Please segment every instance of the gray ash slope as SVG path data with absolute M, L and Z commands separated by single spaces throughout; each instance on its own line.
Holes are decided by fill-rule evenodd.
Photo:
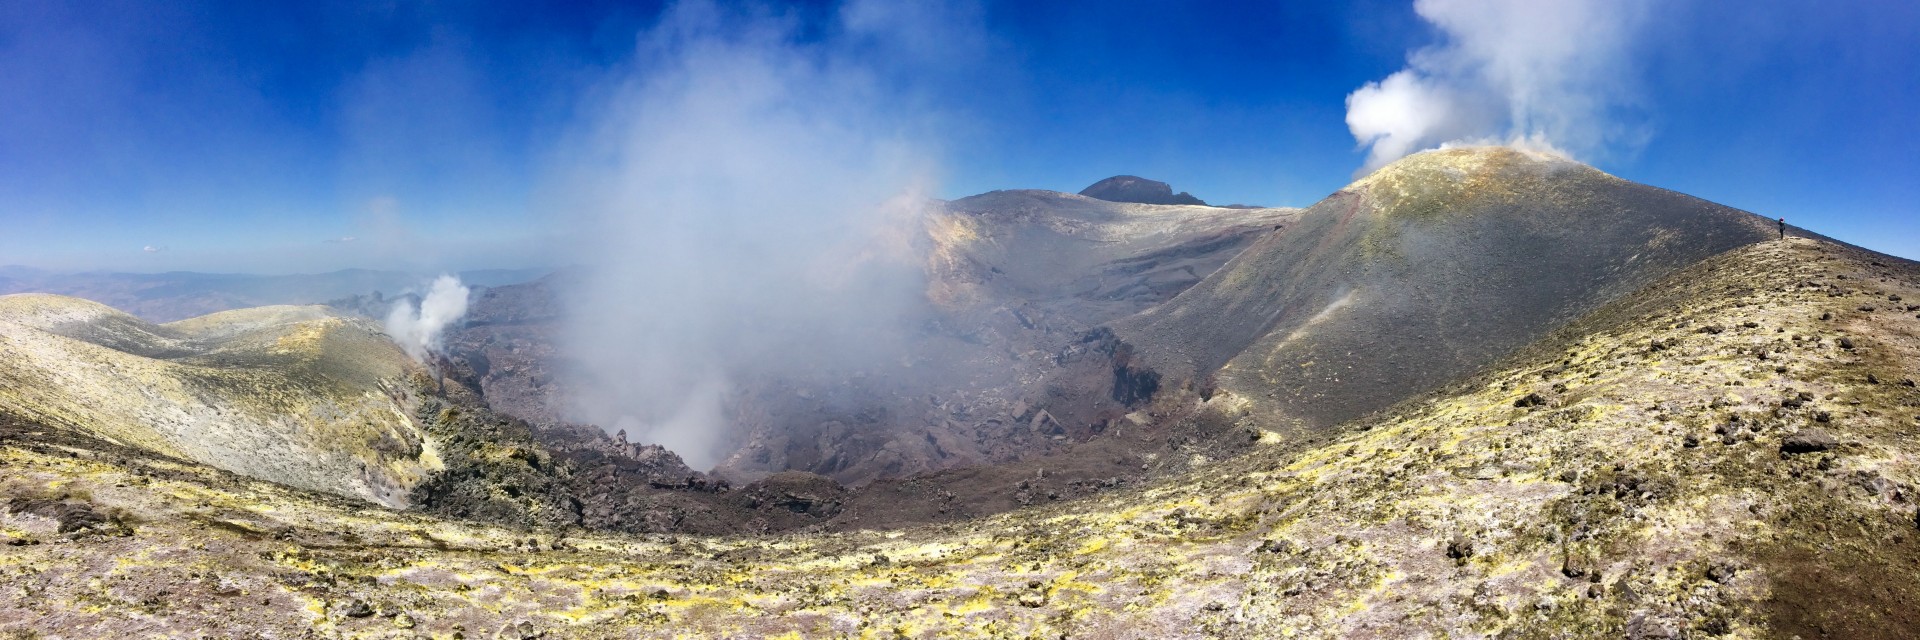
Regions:
M 1445 149 L 1417 154 L 1382 169 L 1308 208 L 1297 224 L 1264 236 L 1215 274 L 1163 305 L 1111 325 L 1168 384 L 1224 389 L 1253 403 L 1265 428 L 1295 432 L 1322 429 L 1385 407 L 1478 369 L 1587 311 L 1701 259 L 1776 236 L 1771 220 L 1696 198 L 1619 179 L 1577 162 L 1500 147 Z
M 929 270 L 934 282 L 936 302 L 942 286 L 975 286 L 982 294 L 980 302 L 988 306 L 1036 306 L 1090 326 L 1142 311 L 1167 300 L 1211 274 L 1265 232 L 1292 222 L 1301 210 L 1288 208 L 1229 209 L 1192 204 L 1149 204 L 1111 201 L 1042 190 L 1007 190 L 978 195 L 951 202 L 928 224 L 933 253 Z

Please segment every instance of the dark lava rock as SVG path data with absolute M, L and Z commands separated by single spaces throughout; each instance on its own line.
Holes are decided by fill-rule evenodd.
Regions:
M 748 485 L 734 495 L 733 499 L 748 509 L 816 518 L 828 518 L 838 514 L 847 499 L 847 489 L 830 478 L 807 472 L 788 471 L 774 474 Z
M 1683 446 L 1687 448 L 1694 448 L 1699 446 L 1700 442 L 1699 437 L 1692 435 L 1687 435 L 1683 441 Z
M 1706 577 L 1716 583 L 1724 583 L 1729 580 L 1737 574 L 1738 568 L 1729 563 L 1723 561 L 1721 562 L 1716 562 L 1706 571 Z
M 53 519 L 57 522 L 57 532 L 62 534 L 91 529 L 106 529 L 109 522 L 108 518 L 94 511 L 90 503 L 71 500 L 58 500 L 47 497 L 14 497 L 7 505 L 7 513 L 27 513 Z
M 1826 451 L 1836 447 L 1840 444 L 1834 437 L 1824 431 L 1811 429 L 1789 436 L 1782 441 L 1781 452 L 1789 454 L 1800 454 Z
M 1850 350 L 1856 348 L 1854 343 L 1850 338 L 1842 337 L 1838 343 L 1841 348 Z
M 1278 541 L 1269 539 L 1262 542 L 1254 551 L 1261 553 L 1293 553 L 1294 547 L 1289 541 Z
M 1586 577 L 1590 575 L 1595 574 L 1595 570 L 1590 561 L 1584 558 L 1568 556 L 1563 564 L 1562 572 L 1565 576 L 1576 579 Z
M 1514 402 L 1514 407 L 1531 407 L 1544 405 L 1547 398 L 1536 392 L 1530 393 Z
M 363 601 L 357 599 L 348 603 L 343 610 L 344 615 L 351 618 L 363 618 L 372 616 L 375 612 L 368 604 Z
M 1099 181 L 1079 192 L 1080 195 L 1108 201 L 1150 204 L 1206 205 L 1205 202 L 1185 192 L 1175 194 L 1167 183 L 1132 176 L 1122 175 Z

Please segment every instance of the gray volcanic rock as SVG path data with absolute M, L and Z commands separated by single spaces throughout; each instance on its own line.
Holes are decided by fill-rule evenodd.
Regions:
M 1134 176 L 1123 175 L 1104 179 L 1080 191 L 1078 195 L 1114 202 L 1150 204 L 1190 205 L 1207 206 L 1205 202 L 1186 192 L 1174 193 L 1169 184 Z

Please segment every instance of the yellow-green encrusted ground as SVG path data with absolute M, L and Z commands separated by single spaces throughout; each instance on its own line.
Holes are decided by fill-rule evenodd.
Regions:
M 1283 441 L 1155 487 L 958 525 L 844 535 L 759 538 L 637 537 L 509 531 L 378 509 L 98 447 L 48 444 L 52 436 L 15 433 L 0 449 L 0 499 L 19 507 L 0 521 L 0 632 L 42 637 L 826 637 L 1436 637 L 1904 637 L 1920 604 L 1914 502 L 1920 392 L 1905 383 L 1920 360 L 1920 320 L 1889 296 L 1920 301 L 1915 271 L 1808 239 L 1751 246 L 1708 261 L 1588 317 L 1485 374 L 1319 441 Z M 1835 440 L 1827 451 L 1783 454 L 1782 441 L 1819 430 Z
M 444 467 L 432 443 L 409 417 L 414 403 L 405 380 L 420 369 L 369 321 L 337 315 L 322 307 L 279 306 L 229 311 L 157 326 L 91 301 L 46 294 L 0 295 L 0 410 L 34 422 L 298 487 L 361 498 L 394 507 L 406 507 L 408 492 Z

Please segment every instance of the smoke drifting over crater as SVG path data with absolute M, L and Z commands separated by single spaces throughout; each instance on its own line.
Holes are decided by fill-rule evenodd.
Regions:
M 923 300 L 920 270 L 910 244 L 935 171 L 934 152 L 896 70 L 865 66 L 873 51 L 913 37 L 939 37 L 941 12 L 883 12 L 858 2 L 841 8 L 832 24 L 810 30 L 795 16 L 749 13 L 691 2 L 675 6 L 641 40 L 636 60 L 601 88 L 601 101 L 572 139 L 552 189 L 554 203 L 580 235 L 572 248 L 584 269 L 564 293 L 569 320 L 561 342 L 572 380 L 574 418 L 670 448 L 696 468 L 708 468 L 723 455 L 731 433 L 729 397 L 743 382 L 851 371 L 889 357 Z
M 1347 96 L 1347 124 L 1358 142 L 1369 150 L 1361 175 L 1406 155 L 1452 143 L 1497 143 L 1586 158 L 1620 146 L 1634 146 L 1646 133 L 1631 122 L 1635 91 L 1634 50 L 1652 5 L 1644 0 L 1416 0 L 1415 12 L 1440 30 L 1442 42 L 1410 53 L 1408 67 Z
M 426 363 L 428 354 L 440 351 L 445 330 L 466 315 L 471 290 L 462 284 L 458 276 L 442 275 L 433 282 L 418 306 L 409 300 L 402 300 L 392 308 L 385 321 L 385 331 L 416 361 Z

